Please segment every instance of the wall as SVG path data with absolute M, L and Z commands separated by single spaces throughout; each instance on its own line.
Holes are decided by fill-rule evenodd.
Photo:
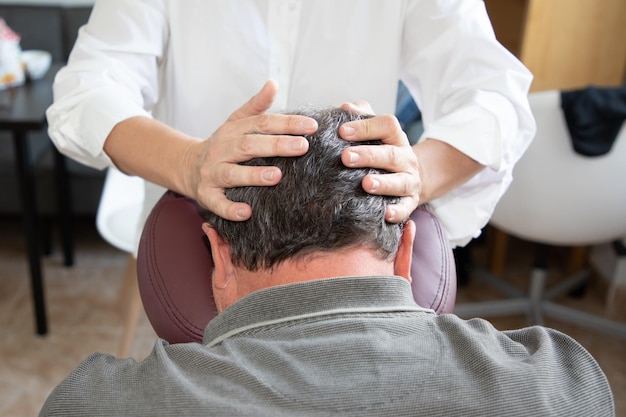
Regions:
M 12 29 L 21 35 L 21 49 L 43 49 L 51 52 L 55 61 L 59 63 L 65 62 L 77 36 L 78 28 L 88 20 L 92 4 L 93 0 L 46 0 L 10 1 L 0 0 L 0 16 L 4 18 Z M 31 159 L 35 167 L 37 201 L 39 212 L 45 215 L 53 215 L 57 213 L 56 197 L 54 179 L 54 162 L 51 143 L 45 131 L 29 133 L 29 139 L 31 151 Z M 96 213 L 103 184 L 105 172 L 83 166 L 69 159 L 67 165 L 70 176 L 70 184 L 72 196 L 72 210 L 74 214 L 92 216 Z M 0 132 L 0 208 L 0 215 L 19 214 L 21 211 L 13 145 L 6 132 Z
M 522 60 L 535 76 L 531 91 L 538 91 L 552 89 L 570 89 L 583 88 L 591 84 L 601 86 L 622 86 L 626 75 L 626 26 L 623 21 L 626 17 L 626 1 L 622 0 L 484 0 L 498 39 L 512 52 Z

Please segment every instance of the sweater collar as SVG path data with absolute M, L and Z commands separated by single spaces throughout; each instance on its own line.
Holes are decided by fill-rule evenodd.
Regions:
M 254 292 L 237 301 L 212 320 L 206 327 L 203 342 L 210 347 L 238 333 L 247 330 L 277 323 L 333 314 L 365 312 L 418 311 L 433 312 L 417 305 L 414 300 L 410 284 L 403 278 L 393 276 L 385 277 L 346 277 L 315 280 L 272 287 Z

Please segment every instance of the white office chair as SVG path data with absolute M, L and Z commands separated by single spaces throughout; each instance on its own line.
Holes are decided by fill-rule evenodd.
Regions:
M 144 182 L 141 178 L 127 176 L 114 167 L 108 169 L 97 213 L 96 220 L 97 229 L 102 237 L 113 246 L 129 254 L 122 295 L 126 298 L 123 302 L 126 306 L 124 330 L 117 354 L 121 357 L 128 357 L 130 354 L 142 307 L 137 283 L 136 254 L 139 237 L 138 223 L 143 209 L 144 197 Z
M 622 127 L 610 153 L 595 157 L 586 157 L 574 152 L 560 105 L 560 94 L 557 90 L 533 93 L 529 96 L 531 107 L 537 122 L 537 135 L 527 151 L 515 168 L 513 183 L 497 206 L 491 221 L 492 225 L 512 236 L 544 245 L 573 246 L 584 246 L 616 241 L 626 236 L 626 125 Z M 528 313 L 533 323 L 543 324 L 543 315 L 608 333 L 619 338 L 626 338 L 626 325 L 558 304 L 550 300 L 557 296 L 568 292 L 583 283 L 587 276 L 586 270 L 545 292 L 546 267 L 540 263 L 533 268 L 528 293 L 524 293 L 515 287 L 501 280 L 484 270 L 476 271 L 475 277 L 485 280 L 512 298 L 504 300 L 474 303 L 457 303 L 455 313 L 463 317 L 484 317 L 523 313 Z M 620 262 L 626 262 L 626 257 L 621 256 Z

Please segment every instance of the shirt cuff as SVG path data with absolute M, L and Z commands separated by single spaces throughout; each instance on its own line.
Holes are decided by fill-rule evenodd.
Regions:
M 131 117 L 138 116 L 151 117 L 150 113 L 132 101 L 120 99 L 121 95 L 108 92 L 96 91 L 73 99 L 75 103 L 66 103 L 62 106 L 53 105 L 46 111 L 49 122 L 49 135 L 57 148 L 67 156 L 85 165 L 98 169 L 103 169 L 114 164 L 103 149 L 104 144 L 112 129 L 120 122 Z

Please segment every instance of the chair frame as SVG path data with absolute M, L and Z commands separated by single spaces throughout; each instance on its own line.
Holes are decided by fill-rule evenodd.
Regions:
M 529 94 L 529 100 L 537 121 L 537 136 L 516 167 L 513 183 L 496 208 L 490 224 L 503 232 L 537 244 L 537 250 L 531 270 L 527 292 L 522 291 L 486 269 L 475 268 L 473 276 L 487 283 L 510 298 L 483 302 L 457 303 L 454 313 L 462 317 L 489 317 L 524 313 L 528 315 L 530 323 L 543 325 L 545 316 L 608 334 L 626 340 L 626 324 L 559 304 L 554 299 L 579 287 L 588 279 L 590 271 L 587 267 L 552 288 L 546 288 L 547 266 L 546 247 L 550 245 L 580 247 L 610 242 L 626 236 L 626 218 L 623 214 L 623 208 L 626 203 L 626 184 L 618 179 L 612 180 L 616 173 L 626 173 L 626 124 L 622 129 L 609 155 L 589 159 L 568 148 L 569 136 L 560 104 L 560 91 L 553 90 Z M 626 256 L 618 251 L 614 280 L 626 282 L 626 262 Z M 591 182 L 591 187 L 581 190 Z

